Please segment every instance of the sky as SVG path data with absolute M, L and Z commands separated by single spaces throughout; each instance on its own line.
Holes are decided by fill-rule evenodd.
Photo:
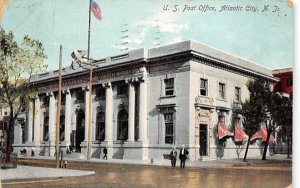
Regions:
M 294 8 L 288 0 L 162 0 L 94 0 L 101 8 L 102 19 L 98 20 L 91 14 L 90 57 L 94 59 L 99 59 L 125 53 L 129 50 L 141 48 L 150 48 L 187 40 L 194 40 L 220 50 L 251 61 L 271 69 L 276 69 L 293 67 L 294 55 L 294 40 L 293 36 L 294 20 Z M 4 2 L 0 10 L 1 25 L 7 32 L 12 31 L 17 41 L 21 42 L 23 37 L 27 35 L 42 42 L 48 57 L 45 61 L 48 66 L 48 70 L 57 70 L 59 65 L 59 45 L 63 45 L 63 66 L 69 66 L 72 60 L 71 55 L 72 51 L 78 49 L 86 50 L 88 46 L 89 0 L 0 0 Z

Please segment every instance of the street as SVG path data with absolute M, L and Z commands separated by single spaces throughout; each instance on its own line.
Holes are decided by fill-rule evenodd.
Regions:
M 164 166 L 131 165 L 125 164 L 94 163 L 69 161 L 68 168 L 72 169 L 91 170 L 95 171 L 96 175 L 74 178 L 52 179 L 7 181 L 2 183 L 2 187 L 28 187 L 32 188 L 39 187 L 92 187 L 164 187 L 207 187 L 211 188 L 218 187 L 218 188 L 235 187 L 243 188 L 244 187 L 253 187 L 257 188 L 262 187 L 266 188 L 270 187 L 275 188 L 279 188 L 288 187 L 292 181 L 292 168 L 291 164 L 283 163 L 269 163 L 244 166 L 239 166 L 216 168 L 190 168 L 180 169 L 177 162 L 177 167 L 175 168 Z M 55 161 L 45 160 L 29 160 L 21 159 L 18 164 L 51 167 L 55 167 Z

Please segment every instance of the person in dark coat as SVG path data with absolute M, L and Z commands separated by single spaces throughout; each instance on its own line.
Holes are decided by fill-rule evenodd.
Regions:
M 106 159 L 107 161 L 107 149 L 106 146 L 103 150 L 104 155 L 103 159 Z
M 185 168 L 185 162 L 187 158 L 187 156 L 189 153 L 187 149 L 186 149 L 184 145 L 183 145 L 181 150 L 180 151 L 179 155 L 180 163 L 180 168 Z
M 175 167 L 176 166 L 177 152 L 175 146 L 170 153 L 170 158 L 172 167 Z

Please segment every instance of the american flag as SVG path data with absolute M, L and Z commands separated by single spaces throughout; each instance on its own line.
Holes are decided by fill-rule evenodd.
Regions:
M 98 4 L 93 0 L 91 0 L 90 10 L 98 20 L 101 20 L 102 16 L 101 18 L 101 10 Z

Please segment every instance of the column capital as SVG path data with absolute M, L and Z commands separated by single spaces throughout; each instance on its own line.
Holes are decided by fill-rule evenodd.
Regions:
M 70 90 L 68 89 L 64 89 L 66 90 L 62 90 L 62 93 L 68 95 L 66 94 L 71 94 Z
M 89 91 L 89 86 L 83 86 L 82 89 L 84 91 Z
M 54 96 L 54 94 L 51 90 L 51 92 L 46 92 L 46 96 L 50 97 Z
M 131 78 L 126 78 L 125 81 L 126 84 L 130 84 L 131 82 L 131 84 L 135 83 L 144 82 L 145 81 L 145 77 L 143 76 L 135 76 Z
M 111 82 L 104 82 L 106 83 L 102 83 L 102 87 L 106 88 L 110 88 L 111 86 Z

